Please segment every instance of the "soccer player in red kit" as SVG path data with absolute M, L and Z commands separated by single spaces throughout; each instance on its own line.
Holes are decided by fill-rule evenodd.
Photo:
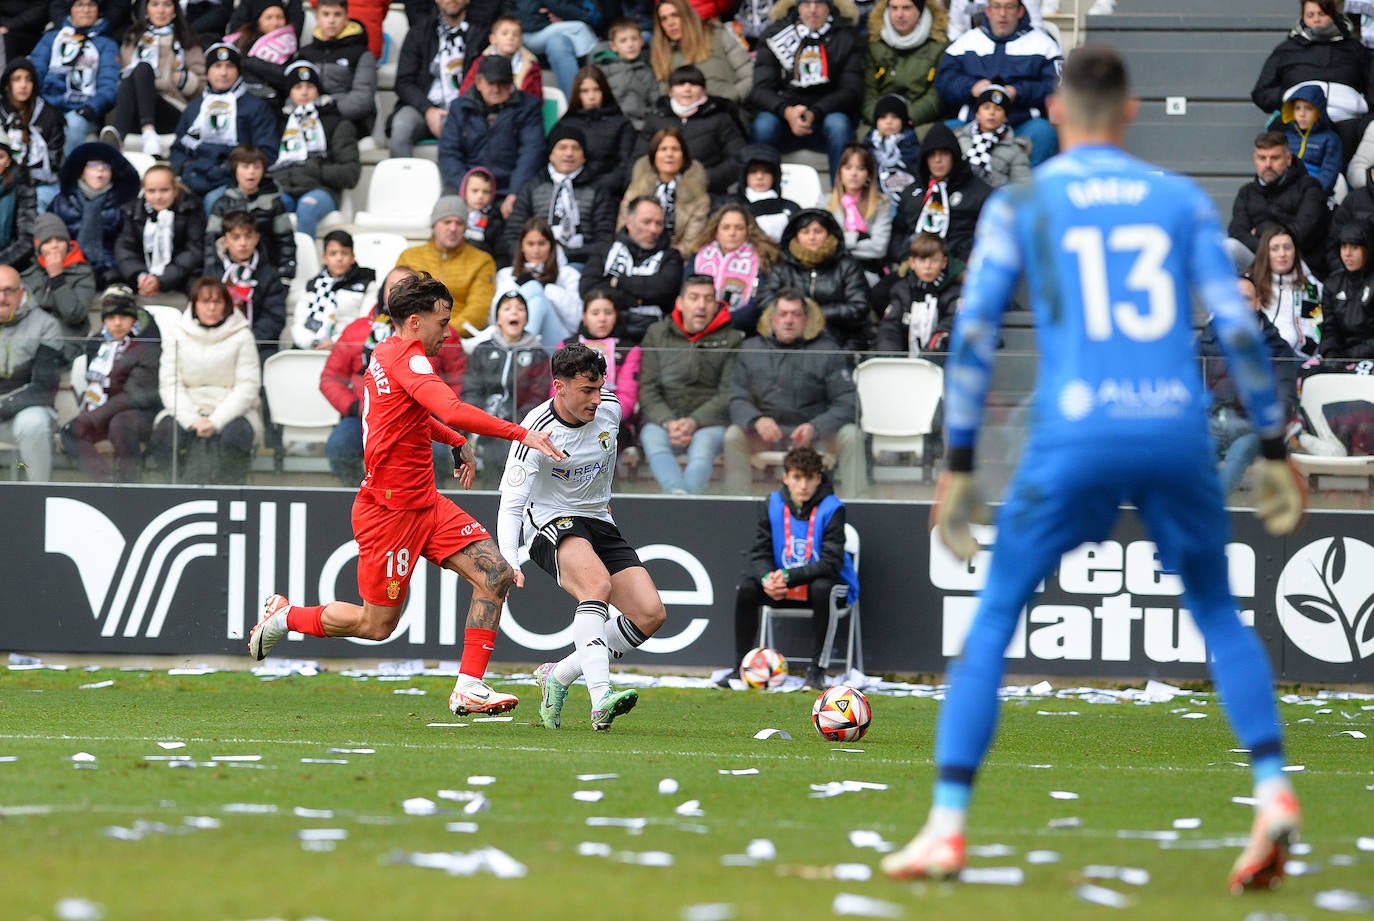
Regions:
M 504 712 L 517 706 L 518 698 L 494 691 L 482 680 L 493 650 L 500 613 L 515 575 L 486 528 L 436 491 L 431 443 L 437 441 L 454 447 L 456 474 L 465 489 L 470 487 L 474 472 L 474 452 L 457 429 L 518 442 L 559 461 L 566 455 L 551 443 L 549 434 L 504 421 L 460 401 L 431 365 L 445 338 L 453 308 L 447 287 L 424 272 L 399 280 L 386 300 L 397 332 L 377 346 L 365 377 L 363 416 L 365 477 L 353 506 L 352 523 L 359 550 L 357 569 L 362 606 L 337 601 L 318 606 L 297 606 L 278 593 L 267 598 L 263 617 L 249 636 L 249 652 L 259 661 L 291 630 L 314 636 L 341 636 L 380 640 L 389 638 L 399 622 L 410 578 L 420 557 L 459 573 L 471 585 L 473 594 L 467 618 L 460 675 L 448 703 L 455 715 Z

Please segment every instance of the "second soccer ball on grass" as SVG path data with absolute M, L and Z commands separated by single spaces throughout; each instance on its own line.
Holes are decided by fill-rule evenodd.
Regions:
M 777 650 L 766 647 L 754 647 L 741 660 L 739 671 L 741 678 L 748 687 L 758 689 L 768 689 L 780 687 L 785 681 L 789 673 L 786 660 Z

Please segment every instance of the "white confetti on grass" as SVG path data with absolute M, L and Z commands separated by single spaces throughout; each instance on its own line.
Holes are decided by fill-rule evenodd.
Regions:
M 619 773 L 588 773 L 576 775 L 576 779 L 580 782 L 590 782 L 619 779 Z
M 1333 735 L 1340 736 L 1348 736 L 1354 739 L 1366 739 L 1367 737 L 1366 733 L 1356 730 L 1345 730 L 1336 733 Z
M 899 919 L 906 918 L 906 908 L 899 904 L 861 895 L 849 893 L 841 893 L 836 895 L 832 903 L 832 913 L 836 915 Z
M 734 904 L 724 903 L 701 903 L 684 907 L 679 914 L 679 921 L 732 921 L 736 916 Z
M 85 690 L 90 689 L 98 689 L 111 687 L 115 684 L 113 680 L 106 680 L 80 685 L 79 689 Z
M 1129 867 L 1120 867 L 1104 865 L 1091 865 L 1084 868 L 1082 872 L 1083 876 L 1090 879 L 1116 880 L 1130 885 L 1139 886 L 1148 885 L 1150 878 L 1149 872 L 1143 868 Z
M 1318 893 L 1314 898 L 1314 903 L 1317 907 L 1327 911 L 1359 913 L 1366 912 L 1374 912 L 1374 898 L 1348 890 L 1327 890 Z
M 1360 836 L 1355 843 L 1358 850 L 1366 852 L 1374 852 L 1374 837 Z
M 1075 800 L 1079 799 L 1079 794 L 1071 791 L 1064 791 L 1051 791 L 1049 795 L 1052 799 L 1061 800 Z
M 672 778 L 663 778 L 658 785 L 658 792 L 662 795 L 671 795 L 677 793 L 680 787 L 678 781 Z
M 785 730 L 776 728 L 766 728 L 758 731 L 753 737 L 758 740 L 766 740 L 774 738 L 785 741 L 789 741 L 793 738 L 790 733 Z
M 176 750 L 186 747 L 186 743 L 181 741 L 161 741 L 157 743 L 158 747 L 164 750 Z
M 59 900 L 55 905 L 53 910 L 56 917 L 61 921 L 101 921 L 105 916 L 105 910 L 103 906 L 91 900 L 83 898 L 70 897 Z
M 454 876 L 472 876 L 485 873 L 501 878 L 520 878 L 528 875 L 526 866 L 500 849 L 490 846 L 471 852 L 413 852 L 395 851 L 388 856 L 387 861 L 394 864 L 405 864 L 423 868 L 443 870 Z
M 1129 907 L 1132 903 L 1128 896 L 1105 887 L 1089 884 L 1078 886 L 1075 890 L 1075 894 L 1080 900 L 1110 908 L 1123 909 Z
M 757 768 L 748 768 L 744 769 L 719 769 L 718 772 L 720 775 L 743 776 L 756 775 L 760 773 Z
M 572 797 L 575 801 L 589 803 L 593 803 L 598 802 L 604 798 L 604 792 L 600 790 L 578 790 L 573 792 Z
M 1201 818 L 1195 817 L 1186 817 L 1173 820 L 1173 828 L 1183 830 L 1188 830 L 1200 828 L 1202 823 Z
M 961 882 L 969 884 L 1015 886 L 1023 885 L 1025 877 L 1024 871 L 1019 867 L 989 867 L 967 868 L 961 871 L 959 878 Z

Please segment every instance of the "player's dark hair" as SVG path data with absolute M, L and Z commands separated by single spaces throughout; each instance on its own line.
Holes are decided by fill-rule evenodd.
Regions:
M 809 446 L 797 446 L 788 450 L 783 459 L 783 472 L 792 471 L 807 477 L 819 475 L 824 471 L 824 464 L 822 456 L 813 448 Z
M 1288 145 L 1287 137 L 1283 131 L 1270 130 L 1262 132 L 1255 137 L 1254 146 L 1255 150 L 1264 149 L 1271 149 L 1277 147 L 1281 147 L 1287 149 Z
M 569 343 L 555 351 L 551 360 L 551 374 L 556 379 L 571 380 L 580 375 L 584 375 L 593 380 L 605 378 L 607 367 L 605 355 L 601 351 L 589 347 L 581 343 Z
M 398 325 L 402 323 L 411 315 L 433 311 L 435 302 L 443 302 L 452 305 L 452 295 L 444 284 L 426 272 L 419 272 L 406 276 L 397 282 L 386 299 L 387 310 L 394 324 Z
M 221 235 L 226 236 L 233 230 L 250 230 L 258 234 L 257 224 L 253 215 L 248 211 L 240 209 L 226 213 L 223 217 L 221 227 Z
M 1116 50 L 1103 45 L 1088 44 L 1075 49 L 1066 57 L 1061 80 L 1060 91 L 1074 119 L 1083 127 L 1097 129 L 1120 123 L 1123 117 L 1123 107 L 1129 92 L 1129 82 L 1124 61 Z

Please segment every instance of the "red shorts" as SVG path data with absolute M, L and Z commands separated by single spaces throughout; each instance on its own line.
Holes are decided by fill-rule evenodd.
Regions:
M 358 546 L 357 580 L 361 597 L 366 602 L 382 606 L 395 606 L 403 603 L 414 567 L 421 557 L 437 565 L 470 544 L 491 537 L 487 529 L 447 498 L 439 497 L 431 507 L 396 511 L 379 505 L 360 494 L 355 500 L 352 511 L 352 526 Z

